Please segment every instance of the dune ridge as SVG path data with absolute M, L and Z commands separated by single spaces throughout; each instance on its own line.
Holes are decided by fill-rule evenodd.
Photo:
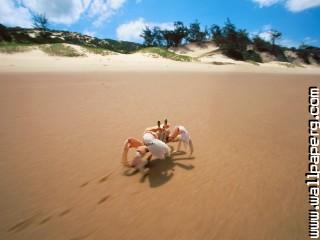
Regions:
M 258 63 L 238 61 L 233 60 L 219 53 L 212 53 L 215 48 L 212 44 L 204 47 L 190 46 L 187 48 L 170 49 L 178 54 L 183 54 L 194 59 L 190 62 L 183 62 L 167 59 L 155 54 L 139 52 L 131 54 L 122 54 L 109 51 L 101 52 L 94 52 L 80 46 L 69 44 L 63 44 L 73 49 L 79 55 L 76 57 L 50 56 L 36 47 L 31 47 L 28 51 L 10 54 L 0 53 L 0 72 L 89 72 L 101 71 L 99 72 L 116 71 L 159 71 L 216 72 L 237 72 L 286 73 L 320 74 L 320 67 L 316 65 L 302 65 L 304 64 L 295 65 L 291 63 L 285 63 L 273 61 L 266 63 Z

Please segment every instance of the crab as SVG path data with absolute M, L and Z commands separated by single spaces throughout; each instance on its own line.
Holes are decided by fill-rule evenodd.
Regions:
M 191 156 L 193 152 L 193 144 L 189 133 L 184 126 L 176 126 L 171 133 L 170 129 L 170 125 L 166 118 L 163 125 L 159 120 L 156 126 L 146 128 L 143 134 L 143 139 L 142 141 L 136 138 L 132 137 L 126 139 L 124 143 L 123 151 L 122 156 L 122 164 L 126 167 L 132 168 L 139 171 L 145 176 L 148 172 L 147 166 L 153 156 L 159 159 L 165 159 L 166 157 L 170 157 L 172 153 L 180 152 L 181 143 L 184 143 L 186 150 L 189 146 Z M 128 159 L 128 153 L 131 148 L 135 149 L 135 154 L 134 158 L 130 162 Z M 172 142 L 178 142 L 178 146 L 176 151 L 173 151 L 173 148 L 166 144 Z M 143 158 L 146 157 L 146 160 Z

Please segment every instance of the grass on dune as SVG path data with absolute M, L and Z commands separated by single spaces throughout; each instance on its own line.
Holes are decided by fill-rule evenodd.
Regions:
M 0 53 L 10 53 L 25 52 L 31 50 L 35 46 L 39 48 L 42 51 L 51 56 L 75 57 L 84 56 L 85 54 L 79 52 L 72 47 L 61 43 L 45 44 L 36 45 L 36 44 L 11 43 L 4 42 L 0 42 Z M 164 58 L 170 59 L 172 60 L 186 62 L 190 62 L 193 60 L 190 56 L 180 55 L 170 51 L 165 48 L 155 47 L 148 47 L 137 51 L 139 52 L 146 53 L 155 54 Z M 103 48 L 96 48 L 87 46 L 83 46 L 89 53 L 98 54 L 103 56 L 112 54 L 109 51 Z
M 0 42 L 0 53 L 12 54 L 13 53 L 25 52 L 31 50 L 33 45 L 31 44 L 27 44 L 11 42 Z
M 246 60 L 246 62 L 256 66 L 259 66 L 259 63 L 255 61 L 251 60 Z
M 100 55 L 104 56 L 112 54 L 110 51 L 103 48 L 94 48 L 96 47 L 83 46 L 87 51 L 87 52 Z
M 177 61 L 190 62 L 192 61 L 192 58 L 188 56 L 176 54 L 176 53 L 168 51 L 167 49 L 158 47 L 149 47 L 139 50 L 139 52 L 146 53 L 156 54 L 164 58 L 165 58 Z
M 73 48 L 67 45 L 66 45 L 59 43 L 55 43 L 57 44 L 41 45 L 40 48 L 41 50 L 49 55 L 54 56 L 72 57 L 76 57 L 83 56 L 83 54 L 78 52 Z

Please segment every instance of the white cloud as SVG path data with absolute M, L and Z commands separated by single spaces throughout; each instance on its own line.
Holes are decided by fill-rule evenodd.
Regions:
M 317 45 L 319 42 L 320 41 L 311 37 L 305 37 L 303 40 L 303 44 L 310 45 Z
M 255 32 L 256 34 L 254 35 L 258 35 L 261 38 L 266 41 L 271 41 L 271 32 L 272 26 L 268 24 L 269 25 L 265 25 L 262 27 L 262 31 L 258 32 L 259 33 Z
M 117 37 L 119 40 L 132 41 L 141 41 L 142 39 L 140 36 L 142 32 L 143 29 L 148 26 L 148 27 L 152 28 L 156 26 L 160 27 L 162 29 L 173 29 L 173 23 L 160 23 L 146 22 L 143 18 L 139 18 L 139 19 L 123 24 L 118 27 L 116 31 L 117 33 Z
M 126 1 L 127 0 L 92 0 L 89 10 L 89 16 L 92 17 L 96 17 L 96 18 L 93 23 L 93 25 L 97 27 L 101 26 L 101 24 L 113 15 L 123 6 Z
M 289 0 L 286 2 L 286 6 L 290 11 L 295 12 L 297 12 L 302 11 L 306 9 L 320 6 L 320 0 Z
M 258 3 L 260 7 L 267 7 L 275 4 L 281 2 L 281 0 L 252 0 L 253 2 Z
M 254 2 L 258 4 L 259 4 L 260 7 L 267 7 L 280 3 L 284 3 L 286 8 L 290 11 L 293 12 L 297 12 L 305 10 L 310 8 L 319 7 L 320 5 L 320 0 L 251 0 Z
M 260 32 L 256 31 L 254 31 L 250 34 L 252 37 L 257 35 L 262 39 L 266 41 L 271 42 L 272 34 L 272 25 L 268 24 L 263 26 L 261 31 Z M 287 47 L 298 47 L 299 45 L 299 43 L 291 39 L 285 38 L 281 38 L 277 40 L 277 44 Z
M 75 22 L 79 19 L 81 15 L 87 8 L 91 0 L 53 0 L 49 1 L 43 0 L 21 0 L 24 6 L 34 12 L 38 13 L 45 14 L 49 21 L 49 22 L 65 24 L 70 24 Z
M 132 21 L 128 23 L 123 24 L 118 27 L 116 31 L 117 34 L 117 38 L 120 40 L 133 41 L 139 41 L 141 37 L 140 36 L 140 35 L 142 31 L 147 25 L 143 18 L 139 18 L 138 20 Z
M 276 43 L 283 46 L 288 47 L 297 47 L 299 45 L 296 41 L 286 38 L 282 38 L 280 39 L 276 42 Z M 258 34 L 260 38 L 261 38 L 266 41 L 271 42 L 271 33 L 270 31 L 266 31 L 264 32 L 260 32 L 262 33 Z
M 106 2 L 110 2 L 110 5 L 112 9 L 116 10 L 120 8 L 126 1 L 127 0 L 110 0 Z
M 299 45 L 299 43 L 291 39 L 285 38 L 281 39 L 278 41 L 278 44 L 286 47 L 298 47 Z
M 86 30 L 83 31 L 83 34 L 86 35 L 93 37 L 96 37 L 96 32 L 95 31 L 91 31 L 86 29 Z
M 0 0 L 0 23 L 10 26 L 31 27 L 32 25 L 31 15 L 28 9 L 21 6 L 17 6 L 14 1 L 10 0 Z
M 12 26 L 31 27 L 32 25 L 32 13 L 45 14 L 50 23 L 69 24 L 77 22 L 83 14 L 87 14 L 92 20 L 94 26 L 98 27 L 105 21 L 116 13 L 124 4 L 128 0 L 49 0 L 0 0 L 0 22 L 6 25 Z
M 258 36 L 264 40 L 267 41 L 271 41 L 271 35 L 270 31 L 265 31 L 258 34 Z

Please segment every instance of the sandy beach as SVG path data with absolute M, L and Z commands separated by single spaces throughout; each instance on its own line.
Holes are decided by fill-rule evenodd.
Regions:
M 307 235 L 308 202 L 304 176 L 307 165 L 307 95 L 309 86 L 319 84 L 319 75 L 284 73 L 206 72 L 159 71 L 147 72 L 132 71 L 78 72 L 79 73 L 51 71 L 39 73 L 12 71 L 0 73 L 0 190 L 2 194 L 0 201 L 0 239 L 65 239 L 69 240 L 82 239 L 156 239 L 188 240 L 197 239 L 305 239 Z M 156 121 L 165 118 L 173 125 L 180 124 L 186 126 L 192 136 L 195 147 L 194 158 L 189 158 L 185 155 L 173 156 L 172 160 L 153 160 L 150 167 L 150 175 L 143 179 L 140 174 L 125 177 L 120 161 L 123 141 L 129 136 L 141 138 L 144 127 L 155 125 Z
M 320 74 L 320 67 L 317 65 L 296 65 L 282 62 L 274 61 L 266 63 L 253 63 L 241 61 L 237 61 L 217 53 L 208 57 L 201 57 L 190 62 L 181 62 L 161 57 L 157 55 L 145 53 L 121 54 L 112 52 L 108 55 L 104 56 L 97 54 L 88 53 L 85 49 L 75 45 L 66 44 L 85 56 L 79 57 L 72 57 L 50 56 L 38 49 L 34 49 L 29 51 L 11 54 L 0 53 L 0 72 L 23 73 L 27 72 L 31 73 L 36 72 L 44 73 L 51 72 L 83 73 L 110 72 L 175 72 L 203 72 L 214 73 L 221 72 L 226 73 L 231 72 L 260 73 Z M 205 52 L 210 52 L 214 47 L 204 49 L 198 48 L 191 48 L 188 53 L 190 57 L 200 56 Z

